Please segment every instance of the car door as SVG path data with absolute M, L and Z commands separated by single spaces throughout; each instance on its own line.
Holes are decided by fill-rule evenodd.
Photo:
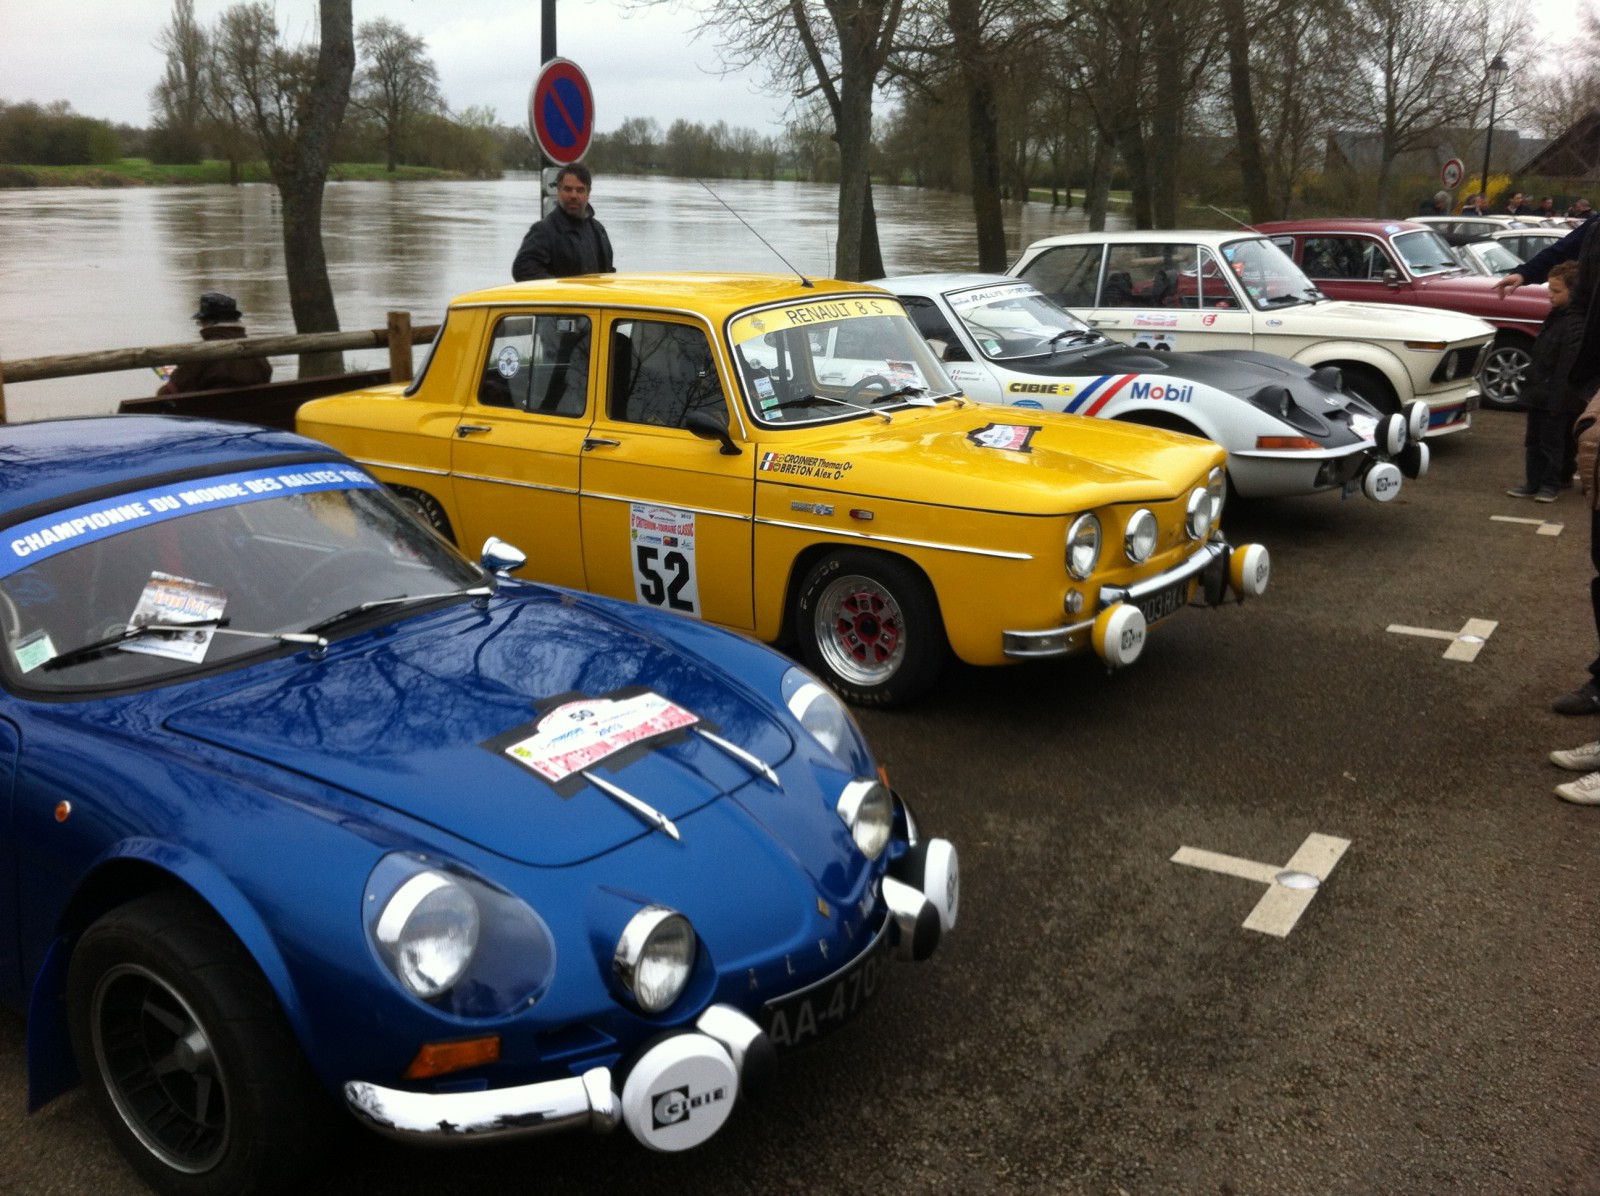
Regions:
M 1093 311 L 1080 314 L 1107 335 L 1138 347 L 1162 351 L 1194 351 L 1214 349 L 1251 349 L 1254 338 L 1252 313 L 1238 291 L 1231 273 L 1208 247 L 1185 241 L 1108 243 L 1100 286 Z
M 584 442 L 580 469 L 582 546 L 588 589 L 742 629 L 753 629 L 751 562 L 755 463 L 752 451 L 726 452 L 727 447 L 689 431 L 691 417 L 705 412 L 728 428 L 732 390 L 706 327 L 686 320 L 618 312 L 607 317 L 601 330 L 606 345 L 594 421 Z
M 462 526 L 456 529 L 458 542 L 472 556 L 490 535 L 515 543 L 530 558 L 525 575 L 563 586 L 588 589 L 579 534 L 579 470 L 582 448 L 592 419 L 590 358 L 594 315 L 585 311 L 513 310 L 494 314 L 480 358 L 476 392 L 462 410 L 451 451 L 452 483 Z
M 1350 301 L 1388 303 L 1408 301 L 1406 297 L 1415 289 L 1412 279 L 1380 239 L 1362 235 L 1321 234 L 1306 236 L 1302 243 L 1301 268 L 1328 297 Z M 1392 273 L 1393 279 L 1386 278 L 1386 273 Z

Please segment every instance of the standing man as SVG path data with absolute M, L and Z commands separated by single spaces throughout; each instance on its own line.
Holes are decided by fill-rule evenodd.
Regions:
M 560 167 L 556 181 L 556 206 L 542 219 L 530 226 L 511 267 L 514 281 L 614 272 L 611 243 L 604 227 L 594 216 L 589 200 L 592 177 L 588 169 L 579 163 Z
M 1487 214 L 1486 198 L 1483 194 L 1479 193 L 1470 197 L 1461 210 L 1461 215 L 1482 217 Z

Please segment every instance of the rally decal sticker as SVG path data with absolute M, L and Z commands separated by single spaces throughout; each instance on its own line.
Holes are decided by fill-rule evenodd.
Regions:
M 1164 328 L 1176 328 L 1178 324 L 1178 318 L 1176 314 L 1153 314 L 1145 313 L 1134 315 L 1133 322 L 1133 327 Z
M 967 433 L 967 439 L 979 447 L 1027 453 L 1031 452 L 1031 440 L 1036 432 L 1042 431 L 1042 426 L 991 423 Z
M 71 507 L 14 525 L 0 535 L 0 577 L 10 576 L 34 562 L 138 527 L 180 517 L 193 511 L 224 507 L 278 497 L 284 494 L 346 489 L 379 489 L 379 484 L 361 470 L 347 466 L 266 469 L 227 474 L 132 492 Z
M 701 722 L 696 714 L 649 690 L 629 689 L 598 698 L 568 693 L 539 704 L 540 714 L 533 722 L 514 728 L 479 745 L 486 750 L 508 758 L 543 779 L 563 798 L 570 798 L 584 787 L 584 771 L 603 764 L 613 771 L 649 751 L 677 739 Z
M 819 457 L 800 454 L 768 451 L 763 453 L 758 465 L 759 471 L 836 481 L 852 468 L 852 462 L 838 462 Z
M 168 624 L 221 620 L 228 598 L 221 588 L 155 571 L 145 586 L 128 622 L 129 626 L 136 627 L 151 623 Z M 160 656 L 192 663 L 202 663 L 214 634 L 214 627 L 207 626 L 184 632 L 132 640 L 117 646 L 122 651 Z
M 767 309 L 758 314 L 737 318 L 729 325 L 729 336 L 734 344 L 738 345 L 768 332 L 824 324 L 837 320 L 901 314 L 903 310 L 898 301 L 885 297 L 836 300 L 822 300 L 781 308 Z
M 701 613 L 698 597 L 695 563 L 695 517 L 694 512 L 646 504 L 630 503 L 630 550 L 636 602 L 698 617 Z
M 1122 375 L 1103 375 L 1087 383 L 1077 395 L 1063 408 L 1064 412 L 1091 416 L 1096 415 L 1114 397 L 1139 376 L 1134 374 Z

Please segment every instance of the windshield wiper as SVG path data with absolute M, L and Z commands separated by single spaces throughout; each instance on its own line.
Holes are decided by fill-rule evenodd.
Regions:
M 305 634 L 313 635 L 371 611 L 403 604 L 420 604 L 455 597 L 487 598 L 495 593 L 494 586 L 482 585 L 467 588 L 427 594 L 399 595 L 365 601 L 344 609 L 317 622 L 306 628 Z
M 831 396 L 814 393 L 783 401 L 775 405 L 764 408 L 765 411 L 782 410 L 789 408 L 809 406 L 819 403 L 830 403 L 842 406 L 861 413 L 871 415 L 881 419 L 886 423 L 892 423 L 892 419 L 887 413 Z
M 1103 334 L 1097 331 L 1088 329 L 1066 329 L 1052 336 L 1048 341 L 1052 355 L 1057 349 L 1059 342 L 1066 341 L 1068 346 L 1079 341 L 1092 342 L 1103 338 Z
M 246 638 L 273 640 L 283 643 L 325 648 L 328 642 L 319 635 L 308 633 L 272 633 L 230 628 L 227 618 L 177 622 L 152 622 L 126 626 L 119 632 L 60 654 L 43 663 L 42 670 L 54 670 L 100 656 L 125 644 L 152 635 L 171 635 L 209 629 L 216 633 Z

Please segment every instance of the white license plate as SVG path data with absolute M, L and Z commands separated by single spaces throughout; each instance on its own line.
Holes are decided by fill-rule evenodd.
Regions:
M 812 1042 L 836 1029 L 853 1016 L 881 987 L 887 974 L 891 919 L 886 918 L 877 938 L 853 960 L 838 972 L 804 989 L 767 1003 L 763 1008 L 762 1025 L 776 1049 L 784 1051 Z

